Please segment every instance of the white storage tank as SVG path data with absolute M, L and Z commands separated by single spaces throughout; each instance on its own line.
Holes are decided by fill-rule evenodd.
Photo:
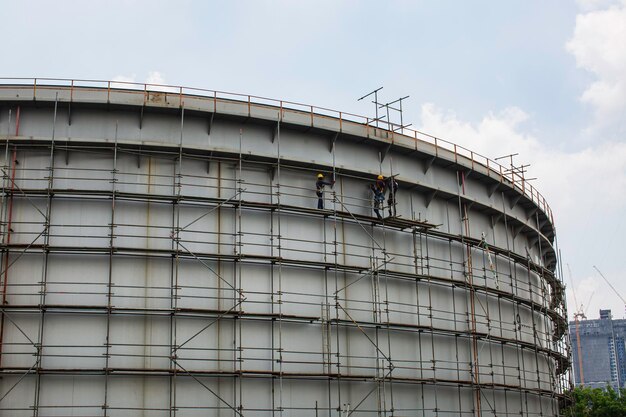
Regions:
M 62 80 L 1 80 L 0 85 L 0 124 L 2 179 L 1 223 L 0 416 L 398 416 L 558 416 L 571 383 L 564 292 L 558 271 L 553 216 L 543 197 L 516 171 L 446 141 L 344 113 L 275 100 L 196 89 Z M 398 181 L 396 216 L 390 215 L 386 194 L 379 222 L 373 212 L 371 189 L 378 175 Z M 324 175 L 323 210 L 317 209 L 316 181 L 319 173 Z

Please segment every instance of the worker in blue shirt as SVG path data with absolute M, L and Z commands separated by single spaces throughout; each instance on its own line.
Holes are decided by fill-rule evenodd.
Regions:
M 330 186 L 332 188 L 335 182 L 334 180 L 329 182 L 324 179 L 324 175 L 321 173 L 317 173 L 316 190 L 316 194 L 318 198 L 318 203 L 317 208 L 323 211 L 324 207 L 324 200 L 323 196 L 324 192 L 324 189 L 326 185 Z

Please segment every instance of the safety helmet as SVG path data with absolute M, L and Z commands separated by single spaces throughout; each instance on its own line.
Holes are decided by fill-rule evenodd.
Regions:
M 324 178 L 324 175 L 322 173 L 318 173 L 317 176 L 317 178 Z
M 378 175 L 377 179 L 380 180 L 382 180 L 384 178 L 383 175 Z

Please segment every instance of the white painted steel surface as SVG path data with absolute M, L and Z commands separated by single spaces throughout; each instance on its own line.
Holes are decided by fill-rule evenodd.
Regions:
M 2 253 L 3 316 L 0 367 L 0 415 L 15 416 L 459 416 L 556 416 L 570 382 L 563 287 L 555 273 L 554 229 L 549 208 L 476 161 L 439 148 L 419 147 L 408 138 L 374 128 L 344 122 L 337 134 L 336 119 L 260 106 L 250 118 L 250 103 L 229 101 L 200 112 L 201 98 L 161 93 L 144 93 L 153 100 L 134 102 L 126 92 L 108 91 L 108 104 L 100 102 L 101 90 L 49 87 L 33 101 L 32 86 L 0 86 L 0 136 L 3 140 Z M 400 185 L 397 210 L 402 220 L 373 221 L 368 185 L 379 172 L 396 175 Z M 334 165 L 337 183 L 325 192 L 325 211 L 316 210 L 314 183 L 318 170 L 332 176 Z

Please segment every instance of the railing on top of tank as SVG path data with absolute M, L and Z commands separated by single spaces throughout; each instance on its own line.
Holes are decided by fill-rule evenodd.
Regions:
M 144 103 L 147 103 L 148 92 L 161 92 L 177 95 L 182 106 L 184 95 L 213 100 L 215 104 L 219 101 L 229 100 L 247 103 L 249 113 L 252 106 L 271 106 L 279 108 L 282 114 L 288 112 L 309 113 L 313 124 L 314 117 L 325 117 L 339 120 L 340 130 L 344 122 L 359 124 L 388 131 L 393 141 L 394 135 L 400 135 L 418 142 L 423 141 L 435 147 L 435 155 L 439 155 L 439 148 L 453 153 L 455 162 L 461 157 L 469 159 L 472 167 L 477 164 L 487 169 L 488 174 L 495 173 L 501 182 L 507 180 L 509 184 L 528 198 L 539 207 L 554 225 L 553 214 L 545 198 L 519 173 L 515 169 L 507 168 L 494 160 L 449 141 L 417 130 L 402 127 L 394 123 L 355 114 L 307 104 L 252 95 L 197 88 L 148 83 L 139 83 L 127 81 L 116 81 L 80 79 L 11 77 L 0 77 L 1 88 L 7 88 L 8 83 L 16 83 L 11 85 L 33 85 L 33 99 L 37 98 L 37 89 L 66 88 L 70 90 L 70 101 L 73 100 L 75 89 L 91 89 L 106 92 L 108 103 L 112 91 L 121 91 L 144 95 Z

